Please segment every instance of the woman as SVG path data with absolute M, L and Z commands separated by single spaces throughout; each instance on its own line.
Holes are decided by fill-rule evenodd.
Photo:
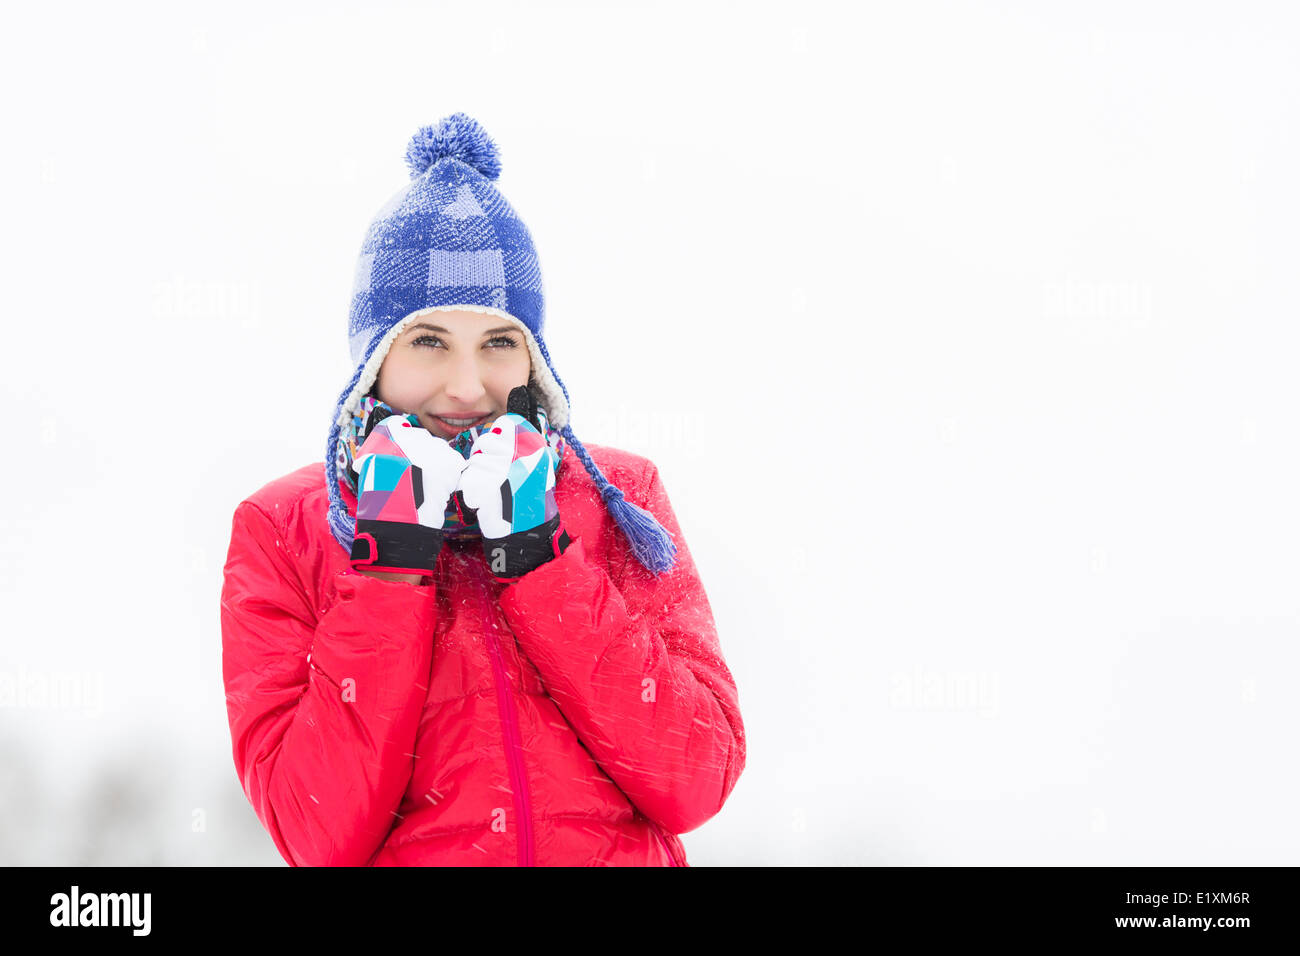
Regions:
M 496 147 L 475 120 L 456 114 L 417 132 L 407 150 L 413 180 L 379 212 L 363 243 L 350 317 L 350 344 L 356 368 L 335 409 L 324 465 L 307 465 L 252 494 L 235 511 L 222 600 L 223 668 L 236 768 L 250 802 L 289 865 L 688 865 L 678 837 L 719 812 L 745 765 L 745 740 L 734 680 L 723 660 L 710 607 L 656 468 L 642 456 L 579 442 L 569 426 L 569 397 L 543 342 L 543 292 L 531 235 L 493 184 L 500 170 Z

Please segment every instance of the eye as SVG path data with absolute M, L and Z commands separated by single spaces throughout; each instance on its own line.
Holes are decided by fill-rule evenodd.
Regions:
M 432 348 L 439 347 L 445 347 L 439 337 L 434 335 L 423 335 L 410 341 L 415 346 Z M 497 349 L 507 348 L 512 349 L 518 347 L 516 340 L 512 336 L 502 335 L 488 340 L 488 344 Z

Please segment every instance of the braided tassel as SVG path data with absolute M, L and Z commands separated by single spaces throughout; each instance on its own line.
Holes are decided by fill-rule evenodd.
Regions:
M 648 570 L 657 575 L 674 568 L 677 550 L 670 535 L 652 514 L 626 500 L 621 489 L 609 482 L 567 423 L 560 431 L 583 464 L 599 491 L 608 511 L 623 532 L 640 563 Z
M 634 553 L 642 565 L 657 575 L 673 568 L 677 551 L 670 534 L 662 526 L 655 517 L 644 509 L 626 500 L 621 490 L 612 484 L 607 483 L 601 492 L 608 510 L 624 533 Z

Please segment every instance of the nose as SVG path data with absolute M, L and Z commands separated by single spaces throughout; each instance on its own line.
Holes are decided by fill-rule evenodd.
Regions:
M 445 390 L 450 400 L 463 407 L 478 407 L 481 399 L 486 393 L 476 358 L 471 353 L 457 357 L 448 368 L 448 377 Z

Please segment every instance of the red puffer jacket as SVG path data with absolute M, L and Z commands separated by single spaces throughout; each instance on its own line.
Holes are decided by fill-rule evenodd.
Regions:
M 252 806 L 289 865 L 687 865 L 679 835 L 717 815 L 744 768 L 746 748 L 736 686 L 721 653 L 710 606 L 654 463 L 625 451 L 586 445 L 603 473 L 674 535 L 677 567 L 657 577 L 641 567 L 571 449 L 557 474 L 556 502 L 572 542 L 564 554 L 508 585 L 492 578 L 478 536 L 447 539 L 429 585 L 418 586 L 357 575 L 328 529 L 322 464 L 311 464 L 267 485 L 237 506 L 222 593 L 223 670 L 236 769 Z

